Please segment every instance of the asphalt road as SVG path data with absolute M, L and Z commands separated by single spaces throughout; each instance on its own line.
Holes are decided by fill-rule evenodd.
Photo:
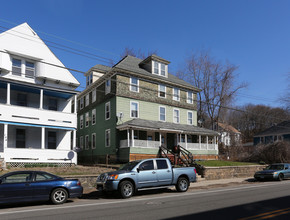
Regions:
M 57 219 L 69 220 L 78 219 L 113 219 L 122 220 L 135 219 L 133 220 L 144 219 L 152 220 L 155 219 L 266 219 L 270 218 L 277 219 L 290 219 L 290 180 L 279 182 L 269 182 L 257 183 L 198 190 L 199 189 L 192 189 L 185 193 L 178 193 L 173 190 L 153 190 L 140 192 L 135 196 L 129 199 L 124 200 L 111 196 L 107 197 L 94 193 L 90 196 L 85 196 L 85 199 L 74 199 L 63 205 L 50 205 L 46 203 L 38 204 L 26 204 L 0 207 L 0 220 L 13 219 L 39 219 L 43 220 L 50 219 L 56 220 Z

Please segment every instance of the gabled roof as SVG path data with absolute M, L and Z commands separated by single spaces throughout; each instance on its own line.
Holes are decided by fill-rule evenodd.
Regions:
M 218 135 L 218 133 L 212 130 L 207 129 L 191 125 L 178 124 L 174 123 L 166 122 L 155 121 L 140 119 L 132 119 L 132 120 L 125 122 L 124 123 L 117 126 L 117 129 L 122 130 L 124 130 L 128 128 L 136 128 L 155 131 L 159 131 L 178 132 L 182 132 L 194 134 L 208 135 L 212 135 L 213 136 Z
M 75 86 L 79 86 L 80 84 L 76 79 L 70 72 L 48 47 L 31 27 L 26 23 L 22 23 L 24 24 L 19 25 L 0 34 L 0 50 L 15 56 L 17 56 L 41 62 L 46 67 L 38 73 L 36 77 L 49 79 L 56 80 L 69 84 L 71 84 Z M 2 57 L 7 54 L 2 53 Z
M 290 120 L 286 121 L 285 121 L 271 127 L 255 135 L 254 137 L 262 136 L 273 135 L 290 134 Z
M 218 122 L 218 126 L 224 130 L 225 131 L 235 133 L 242 133 L 237 130 L 237 129 L 230 125 L 224 123 Z
M 183 86 L 192 89 L 196 91 L 200 91 L 201 90 L 197 88 L 188 83 L 181 79 L 180 79 L 172 74 L 168 73 L 168 78 L 153 74 L 143 68 L 141 68 L 139 64 L 144 60 L 128 55 L 125 57 L 114 66 L 113 65 L 113 69 L 117 68 L 123 70 L 136 73 L 145 77 L 149 77 L 158 80 L 168 82 L 173 84 Z

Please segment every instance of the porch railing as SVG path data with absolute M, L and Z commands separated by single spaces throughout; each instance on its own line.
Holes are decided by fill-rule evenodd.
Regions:
M 186 149 L 191 150 L 216 150 L 217 148 L 217 144 L 213 144 L 199 143 L 187 143 L 187 144 L 183 142 L 180 142 L 179 145 Z
M 133 140 L 129 140 L 129 144 L 128 145 L 128 141 L 127 139 L 125 140 L 121 140 L 120 143 L 120 147 L 122 148 L 131 147 L 136 147 L 153 148 L 159 148 L 160 144 L 160 142 L 158 141 L 140 140 L 136 140 L 135 138 L 134 142 L 134 146 L 133 146 L 132 141 Z

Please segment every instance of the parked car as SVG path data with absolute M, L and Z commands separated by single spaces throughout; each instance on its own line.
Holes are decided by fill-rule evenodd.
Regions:
M 61 204 L 66 202 L 68 198 L 81 197 L 83 192 L 83 188 L 80 182 L 76 179 L 65 179 L 61 177 L 45 172 L 41 171 L 17 171 L 15 172 L 11 172 L 0 176 L 0 203 L 10 203 L 34 201 L 43 201 L 50 200 L 54 204 Z
M 170 186 L 175 185 L 176 189 L 180 192 L 184 192 L 188 190 L 190 182 L 196 182 L 196 171 L 195 167 L 172 168 L 170 161 L 166 158 L 155 158 L 153 159 L 149 159 L 133 161 L 126 164 L 118 170 L 113 172 L 105 173 L 101 174 L 97 179 L 97 189 L 100 191 L 119 191 L 122 198 L 129 198 L 138 190 L 151 187 Z
M 269 179 L 276 180 L 280 180 L 280 181 L 286 178 L 289 178 L 290 176 L 290 164 L 286 163 L 276 163 L 278 164 L 273 164 L 266 167 L 264 170 L 256 172 L 254 176 L 255 179 L 258 180 L 265 180 Z

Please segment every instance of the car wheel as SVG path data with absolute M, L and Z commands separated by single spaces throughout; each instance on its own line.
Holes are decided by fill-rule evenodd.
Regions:
M 134 187 L 132 183 L 133 182 L 128 181 L 125 181 L 121 182 L 121 183 L 119 187 L 119 192 L 122 198 L 127 199 L 125 198 L 129 198 L 133 195 L 134 191 Z
M 278 176 L 278 180 L 281 181 L 284 179 L 283 173 L 282 175 L 281 172 Z
M 66 190 L 62 188 L 57 188 L 52 191 L 51 196 L 50 198 L 52 203 L 55 204 L 62 204 L 66 202 L 68 198 L 68 194 Z
M 188 179 L 184 177 L 180 177 L 177 182 L 176 186 L 176 190 L 179 192 L 185 192 L 187 191 L 189 187 L 189 183 Z

